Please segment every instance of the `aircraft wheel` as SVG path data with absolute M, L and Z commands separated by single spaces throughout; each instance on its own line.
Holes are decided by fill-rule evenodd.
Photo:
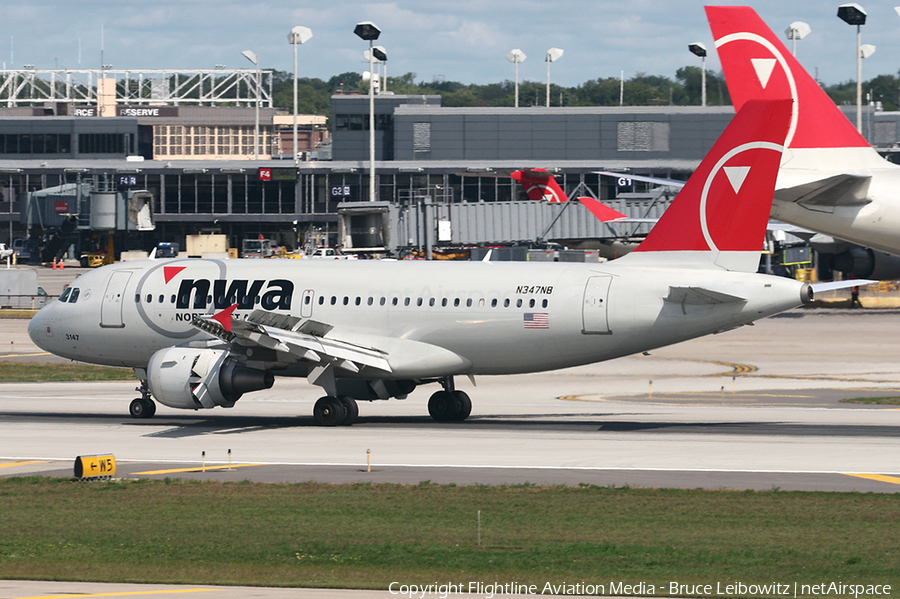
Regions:
M 358 417 L 359 411 L 358 405 L 355 399 L 345 396 L 341 396 L 337 398 L 344 408 L 345 415 L 340 424 L 347 426 L 352 425 Z
M 459 409 L 453 419 L 457 421 L 463 421 L 467 419 L 471 412 L 472 404 L 470 397 L 464 391 L 454 391 L 453 393 L 459 405 Z
M 443 391 L 438 391 L 431 396 L 428 403 L 428 407 L 429 413 L 434 420 L 440 422 L 444 422 L 454 420 L 460 409 L 460 405 L 459 401 L 453 392 Z
M 331 396 L 326 396 L 319 399 L 315 404 L 313 413 L 317 424 L 321 426 L 335 426 L 341 423 L 345 417 L 345 409 L 343 404 L 338 398 Z
M 155 413 L 155 403 L 150 400 L 146 400 L 142 398 L 136 398 L 131 403 L 129 407 L 129 413 L 134 418 L 151 418 Z

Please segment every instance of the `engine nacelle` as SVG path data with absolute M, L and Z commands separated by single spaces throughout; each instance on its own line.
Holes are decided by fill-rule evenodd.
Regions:
M 831 262 L 831 268 L 846 273 L 851 273 L 860 278 L 883 280 L 894 280 L 900 278 L 900 258 L 880 251 L 866 248 L 853 248 L 853 249 L 834 255 Z
M 212 408 L 216 406 L 232 407 L 243 393 L 271 388 L 274 383 L 274 376 L 271 372 L 244 367 L 228 351 L 220 350 L 172 347 L 158 351 L 152 355 L 147 368 L 147 382 L 153 397 L 162 404 L 174 408 L 189 409 Z

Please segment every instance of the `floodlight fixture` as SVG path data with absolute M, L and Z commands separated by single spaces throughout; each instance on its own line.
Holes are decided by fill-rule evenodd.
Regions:
M 365 21 L 357 24 L 354 30 L 354 34 L 364 40 L 369 42 L 368 56 L 370 77 L 369 84 L 369 201 L 376 201 L 375 169 L 375 129 L 374 106 L 374 77 L 371 77 L 374 66 L 374 54 L 373 41 L 379 38 L 381 31 L 372 21 Z
M 706 83 L 706 71 L 705 64 L 707 53 L 706 46 L 700 42 L 695 42 L 688 45 L 689 51 L 695 55 L 701 58 L 701 106 L 705 107 L 707 102 Z
M 865 24 L 867 15 L 864 9 L 858 3 L 849 3 L 838 6 L 837 16 L 848 24 L 856 26 L 857 34 L 856 63 L 857 61 L 857 117 L 856 121 L 857 129 L 861 134 L 862 131 L 862 101 L 861 80 L 862 76 L 861 72 L 862 62 L 861 33 L 861 26 Z
M 257 54 L 249 50 L 245 50 L 240 53 L 256 66 L 256 72 L 255 85 L 256 89 L 255 112 L 254 145 L 254 160 L 258 160 L 259 156 L 259 122 L 260 118 L 259 114 L 261 97 L 260 96 L 260 85 L 261 87 L 260 74 L 259 59 Z
M 366 41 L 373 41 L 379 38 L 381 31 L 372 21 L 365 21 L 357 24 L 354 30 L 354 32 L 357 36 Z
M 848 24 L 860 26 L 866 24 L 867 12 L 857 3 L 847 3 L 839 6 L 837 16 Z
M 791 23 L 785 31 L 786 38 L 792 41 L 792 55 L 796 56 L 796 41 L 801 40 L 811 32 L 811 28 L 806 22 L 796 21 Z
M 506 56 L 507 60 L 511 62 L 515 65 L 515 107 L 519 107 L 519 96 L 518 73 L 518 65 L 526 59 L 527 57 L 523 51 L 519 49 L 512 49 Z
M 546 96 L 546 107 L 550 107 L 550 63 L 562 57 L 564 50 L 557 48 L 550 48 L 547 52 L 545 60 L 547 64 L 547 73 Z
M 293 125 L 292 129 L 293 137 L 293 160 L 295 165 L 299 165 L 298 140 L 298 71 L 297 46 L 303 44 L 309 40 L 313 34 L 309 28 L 302 26 L 294 26 L 288 34 L 288 41 L 293 47 L 294 70 L 293 89 Z

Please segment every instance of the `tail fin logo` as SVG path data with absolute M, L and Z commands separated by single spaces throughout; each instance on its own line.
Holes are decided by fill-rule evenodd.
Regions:
M 742 166 L 732 166 L 730 167 L 724 167 L 723 169 L 736 195 L 740 193 L 740 190 L 750 170 L 750 167 Z
M 759 58 L 755 59 L 751 59 L 751 62 L 761 85 L 764 90 L 767 86 L 768 82 L 774 69 L 775 63 L 776 63 L 775 59 L 768 59 Z
M 796 82 L 792 72 L 781 52 L 770 41 L 759 35 L 748 32 L 739 32 L 722 37 L 716 40 L 715 46 L 718 50 L 727 44 L 738 41 L 745 41 L 759 45 L 771 54 L 772 58 L 751 58 L 750 62 L 762 89 L 766 90 L 776 63 L 781 66 L 786 78 L 789 90 L 789 96 L 792 101 L 791 118 L 784 148 L 790 147 L 796 130 L 799 116 L 799 99 Z M 740 107 L 735 100 L 736 111 Z

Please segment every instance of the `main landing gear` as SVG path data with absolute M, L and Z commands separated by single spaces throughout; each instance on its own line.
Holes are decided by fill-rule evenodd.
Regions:
M 322 426 L 352 425 L 357 419 L 359 412 L 357 402 L 352 398 L 344 396 L 325 396 L 316 401 L 313 412 L 316 423 Z
M 130 415 L 134 418 L 149 418 L 153 417 L 156 411 L 156 405 L 149 390 L 146 380 L 142 380 L 140 387 L 135 389 L 141 393 L 141 397 L 133 400 L 129 407 Z
M 471 414 L 472 402 L 468 395 L 462 391 L 455 390 L 452 377 L 444 377 L 440 381 L 444 389 L 433 394 L 429 400 L 428 405 L 429 413 L 434 420 L 438 422 L 463 421 Z

